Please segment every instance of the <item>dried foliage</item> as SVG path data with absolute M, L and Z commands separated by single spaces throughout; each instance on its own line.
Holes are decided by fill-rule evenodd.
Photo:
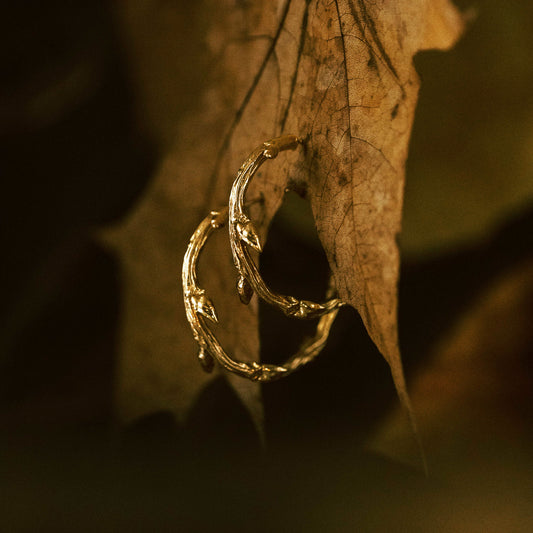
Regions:
M 209 57 L 199 106 L 179 122 L 177 142 L 138 206 L 121 226 L 106 234 L 120 255 L 124 279 L 124 296 L 118 400 L 123 418 L 129 419 L 157 408 L 169 408 L 183 418 L 191 402 L 209 378 L 201 372 L 195 356 L 196 350 L 185 320 L 178 277 L 186 243 L 200 220 L 211 209 L 226 204 L 232 181 L 239 166 L 256 144 L 283 133 L 294 133 L 306 139 L 304 152 L 280 156 L 276 162 L 266 165 L 251 186 L 250 197 L 261 195 L 266 199 L 261 213 L 255 213 L 255 223 L 264 234 L 281 201 L 288 182 L 310 201 L 319 236 L 335 278 L 340 297 L 358 310 L 371 337 L 389 364 L 403 406 L 408 406 L 397 338 L 397 288 L 399 260 L 396 238 L 400 229 L 405 165 L 419 82 L 411 60 L 420 49 L 451 47 L 462 31 L 462 19 L 448 0 L 410 0 L 369 2 L 365 0 L 288 0 L 277 2 L 262 0 L 253 2 L 211 2 L 204 7 Z M 245 308 L 234 295 L 235 274 L 225 239 L 211 243 L 203 278 L 216 305 L 223 327 L 216 333 L 224 347 L 238 359 L 258 358 L 256 303 Z M 237 378 L 231 380 L 258 421 L 261 411 L 257 388 Z M 132 32 L 132 40 L 143 34 Z

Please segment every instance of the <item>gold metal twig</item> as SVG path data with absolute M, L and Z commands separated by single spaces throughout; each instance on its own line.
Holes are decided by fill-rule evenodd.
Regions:
M 217 211 L 212 211 L 200 224 L 192 236 L 189 243 L 184 259 L 182 271 L 182 282 L 186 315 L 192 330 L 195 339 L 200 347 L 198 358 L 203 368 L 208 372 L 212 371 L 215 359 L 223 367 L 228 370 L 251 380 L 265 382 L 274 380 L 287 375 L 313 360 L 320 352 L 326 343 L 330 330 L 338 311 L 338 305 L 327 312 L 320 318 L 315 336 L 304 342 L 296 354 L 291 357 L 284 365 L 260 364 L 256 362 L 244 362 L 235 360 L 226 353 L 208 326 L 209 322 L 218 323 L 218 317 L 213 303 L 198 283 L 197 266 L 200 254 L 208 238 L 214 230 L 220 228 L 226 223 L 228 215 L 228 207 Z
M 271 140 L 264 143 L 253 151 L 240 168 L 232 187 L 229 202 L 229 234 L 234 264 L 239 273 L 237 284 L 237 289 L 242 302 L 248 304 L 254 292 L 266 302 L 281 309 L 286 316 L 305 319 L 326 315 L 345 304 L 339 299 L 333 298 L 323 303 L 317 303 L 307 300 L 301 300 L 291 296 L 279 295 L 271 291 L 262 278 L 257 267 L 250 255 L 248 246 L 261 253 L 262 249 L 258 233 L 249 217 L 244 210 L 244 198 L 251 180 L 259 168 L 266 160 L 276 158 L 280 151 L 296 149 L 303 142 L 296 135 L 286 135 Z

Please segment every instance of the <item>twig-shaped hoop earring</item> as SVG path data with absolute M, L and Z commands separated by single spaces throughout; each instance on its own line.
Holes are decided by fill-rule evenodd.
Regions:
M 321 304 L 305 300 L 300 300 L 292 296 L 279 295 L 271 291 L 262 279 L 257 267 L 251 257 L 247 245 L 261 253 L 262 249 L 256 228 L 244 211 L 244 200 L 245 194 L 251 180 L 259 168 L 266 160 L 276 158 L 280 151 L 293 150 L 303 142 L 295 135 L 285 135 L 266 142 L 253 151 L 240 168 L 232 187 L 229 202 L 229 234 L 234 263 L 239 273 L 237 288 L 242 302 L 248 304 L 254 292 L 266 302 L 279 308 L 288 316 L 298 318 L 313 318 L 330 313 L 344 304 L 340 299 L 333 298 Z
M 202 249 L 211 233 L 225 224 L 228 214 L 228 208 L 217 211 L 212 211 L 200 224 L 191 238 L 184 259 L 182 271 L 182 280 L 186 315 L 192 330 L 195 339 L 200 347 L 198 358 L 205 371 L 210 372 L 213 368 L 215 359 L 227 370 L 252 380 L 265 382 L 274 380 L 287 375 L 314 359 L 321 351 L 327 340 L 332 325 L 338 311 L 338 306 L 323 315 L 319 321 L 315 336 L 303 344 L 296 354 L 283 365 L 260 364 L 256 362 L 244 362 L 235 360 L 228 355 L 208 327 L 208 322 L 218 323 L 218 317 L 214 306 L 204 290 L 199 286 L 197 276 L 197 263 Z

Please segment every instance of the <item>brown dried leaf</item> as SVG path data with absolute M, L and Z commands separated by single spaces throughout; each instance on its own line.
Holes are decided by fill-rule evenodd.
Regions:
M 119 375 L 119 403 L 123 417 L 130 418 L 159 407 L 172 408 L 181 417 L 206 380 L 195 360 L 195 348 L 186 323 L 178 289 L 180 265 L 189 236 L 207 211 L 226 203 L 235 172 L 251 150 L 261 142 L 283 133 L 295 133 L 307 140 L 303 153 L 282 155 L 273 163 L 267 163 L 249 191 L 249 198 L 262 194 L 267 198 L 262 220 L 263 233 L 278 207 L 289 182 L 303 192 L 310 201 L 321 241 L 331 266 L 340 296 L 359 311 L 370 335 L 389 364 L 403 405 L 408 405 L 397 339 L 397 287 L 399 260 L 396 239 L 400 227 L 405 164 L 419 81 L 411 61 L 416 52 L 425 48 L 449 48 L 463 28 L 460 16 L 448 0 L 333 0 L 302 0 L 239 2 L 211 2 L 205 13 L 209 18 L 207 40 L 212 58 L 200 108 L 179 124 L 179 141 L 136 210 L 123 225 L 108 236 L 120 252 L 124 273 L 125 300 Z M 253 359 L 258 352 L 255 304 L 244 308 L 234 296 L 235 275 L 224 236 L 209 245 L 215 252 L 203 262 L 210 266 L 201 279 L 215 302 L 223 328 L 217 334 L 228 351 L 238 358 Z M 233 380 L 258 420 L 261 412 L 256 388 L 238 378 Z
M 482 472 L 492 472 L 488 465 L 510 460 L 509 449 L 512 449 L 512 463 L 516 465 L 527 459 L 520 454 L 531 446 L 528 434 L 533 377 L 528 368 L 533 336 L 531 326 L 533 315 L 533 260 L 526 259 L 495 279 L 457 318 L 454 324 L 428 354 L 428 364 L 418 373 L 411 387 L 412 400 L 422 424 L 422 435 L 432 457 L 432 473 L 463 478 L 465 472 L 469 471 L 477 476 Z M 402 422 L 401 413 L 395 408 L 382 423 L 367 444 L 372 449 L 402 462 L 417 464 L 417 451 L 413 449 L 411 439 Z

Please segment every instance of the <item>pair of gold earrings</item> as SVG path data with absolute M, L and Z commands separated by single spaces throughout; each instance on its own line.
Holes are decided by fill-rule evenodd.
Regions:
M 326 343 L 331 327 L 339 309 L 344 304 L 340 299 L 332 297 L 334 289 L 329 289 L 326 302 L 322 304 L 273 293 L 263 280 L 250 254 L 249 247 L 260 253 L 262 248 L 258 234 L 250 218 L 246 213 L 244 197 L 251 181 L 259 168 L 266 160 L 276 158 L 280 151 L 296 149 L 303 141 L 294 135 L 286 135 L 265 142 L 250 154 L 239 170 L 231 190 L 228 207 L 210 213 L 200 224 L 192 236 L 185 254 L 182 271 L 182 282 L 186 315 L 196 341 L 200 347 L 198 357 L 204 371 L 211 372 L 216 361 L 227 370 L 254 381 L 271 381 L 287 375 L 311 361 L 318 355 Z M 303 319 L 320 318 L 314 337 L 305 341 L 296 353 L 283 365 L 263 364 L 235 360 L 226 353 L 208 326 L 209 322 L 218 323 L 218 317 L 213 303 L 198 283 L 197 266 L 200 254 L 208 238 L 215 230 L 223 227 L 227 222 L 229 229 L 229 236 L 233 259 L 238 274 L 237 289 L 242 304 L 248 304 L 254 292 L 266 302 L 279 308 L 286 316 Z

